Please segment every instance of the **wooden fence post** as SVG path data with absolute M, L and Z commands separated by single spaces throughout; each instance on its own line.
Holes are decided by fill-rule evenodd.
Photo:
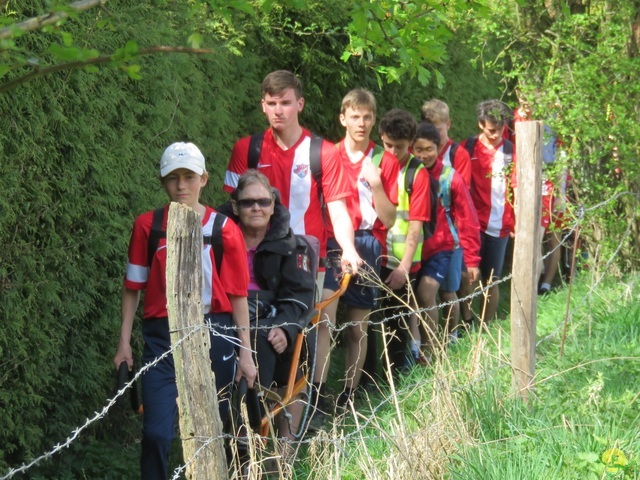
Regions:
M 203 306 L 201 298 L 203 281 L 202 264 L 203 239 L 200 216 L 189 207 L 175 203 L 170 204 L 167 231 L 167 263 L 166 274 L 169 321 L 172 345 L 185 336 L 192 333 L 173 354 L 178 392 L 179 421 L 187 478 L 201 480 L 227 478 L 227 470 L 214 376 L 211 368 L 209 330 L 203 326 Z
M 543 124 L 539 121 L 515 122 L 517 139 L 516 166 L 517 185 L 515 207 L 516 225 L 511 288 L 511 355 L 513 374 L 513 385 L 517 395 L 527 403 L 532 386 L 535 370 L 536 320 L 537 310 L 537 289 L 540 257 L 541 185 L 542 144 Z

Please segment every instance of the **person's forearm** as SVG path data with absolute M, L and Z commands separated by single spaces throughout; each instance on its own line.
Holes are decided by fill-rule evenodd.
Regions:
M 380 220 L 387 229 L 391 228 L 395 222 L 396 216 L 396 207 L 389 199 L 382 185 L 372 189 L 373 201 L 377 215 Z
M 121 314 L 122 320 L 120 332 L 120 344 L 130 344 L 132 328 L 140 297 L 140 291 L 133 290 L 123 287 L 122 294 Z
M 347 210 L 344 200 L 339 200 L 327 204 L 330 218 L 333 228 L 335 238 L 342 250 L 343 254 L 348 252 L 355 253 L 354 236 L 353 224 Z
M 232 314 L 234 323 L 237 328 L 237 336 L 241 343 L 242 347 L 240 351 L 241 353 L 244 351 L 250 352 L 251 343 L 249 329 L 249 314 L 247 298 L 242 296 L 234 296 L 230 295 L 229 299 L 232 306 L 233 314 Z
M 400 265 L 404 268 L 406 272 L 410 272 L 411 267 L 413 263 L 413 259 L 419 242 L 419 237 L 423 227 L 423 222 L 411 220 L 409 226 L 405 242 L 405 251 L 400 263 Z

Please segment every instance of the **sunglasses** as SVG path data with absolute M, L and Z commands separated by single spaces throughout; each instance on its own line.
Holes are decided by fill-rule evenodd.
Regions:
M 272 198 L 257 198 L 255 199 L 248 198 L 236 200 L 237 206 L 242 209 L 248 209 L 252 208 L 255 203 L 262 208 L 266 208 L 272 205 L 273 201 Z

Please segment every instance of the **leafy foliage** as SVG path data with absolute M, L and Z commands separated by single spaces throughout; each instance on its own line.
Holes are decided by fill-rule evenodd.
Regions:
M 491 7 L 489 15 L 474 18 L 475 34 L 471 40 L 486 65 L 503 75 L 509 82 L 509 88 L 519 87 L 534 109 L 534 115 L 548 122 L 563 141 L 574 186 L 572 194 L 577 204 L 593 205 L 620 192 L 632 192 L 614 202 L 600 214 L 587 217 L 586 230 L 593 256 L 597 245 L 600 254 L 607 258 L 618 247 L 611 239 L 618 239 L 630 224 L 631 230 L 623 246 L 624 259 L 620 264 L 626 270 L 638 266 L 640 220 L 637 215 L 640 189 L 639 145 L 636 140 L 640 134 L 640 86 L 636 80 L 640 74 L 640 58 L 638 54 L 640 7 L 637 2 L 624 2 L 614 7 L 611 2 L 596 0 L 587 1 L 519 2 L 517 8 L 511 8 L 512 2 L 493 0 L 486 3 Z

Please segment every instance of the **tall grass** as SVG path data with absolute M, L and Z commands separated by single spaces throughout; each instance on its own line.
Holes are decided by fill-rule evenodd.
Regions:
M 332 430 L 314 437 L 301 447 L 292 478 L 349 479 L 573 479 L 640 478 L 640 470 L 635 466 L 640 450 L 640 284 L 637 276 L 625 281 L 603 281 L 594 288 L 584 279 L 578 280 L 573 288 L 563 356 L 560 349 L 567 291 L 561 290 L 540 300 L 538 308 L 538 339 L 534 396 L 526 405 L 512 394 L 508 321 L 497 322 L 481 331 L 471 332 L 428 367 L 416 367 L 397 383 L 380 385 L 377 393 L 356 402 L 356 407 L 336 423 Z M 613 447 L 622 449 L 628 461 L 625 467 L 606 471 L 601 454 Z

